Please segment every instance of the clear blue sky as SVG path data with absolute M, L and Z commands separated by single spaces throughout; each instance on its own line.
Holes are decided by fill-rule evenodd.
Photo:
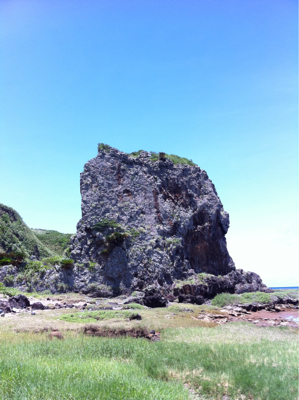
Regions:
M 97 154 L 97 142 L 103 142 L 126 152 L 142 149 L 177 154 L 191 159 L 206 171 L 214 183 L 226 210 L 230 213 L 231 225 L 227 238 L 229 250 L 237 267 L 258 272 L 269 286 L 298 285 L 298 254 L 296 247 L 298 239 L 297 174 L 298 158 L 297 115 L 297 1 L 293 0 L 109 0 L 0 0 L 0 47 L 1 53 L 0 76 L 1 81 L 0 202 L 16 209 L 30 227 L 52 229 L 64 232 L 74 232 L 80 215 L 79 175 L 85 163 Z

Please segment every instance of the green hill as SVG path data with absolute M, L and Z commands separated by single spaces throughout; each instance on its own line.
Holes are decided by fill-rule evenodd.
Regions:
M 23 253 L 25 258 L 29 258 L 32 254 L 39 258 L 50 257 L 62 255 L 64 250 L 67 248 L 71 234 L 63 234 L 55 231 L 39 230 L 30 229 L 24 222 L 18 213 L 13 209 L 2 204 L 0 204 L 0 253 L 10 253 L 12 252 Z
M 32 231 L 39 240 L 49 249 L 56 254 L 60 255 L 62 256 L 64 252 L 67 248 L 69 244 L 72 234 L 66 234 L 51 230 L 35 229 L 31 229 Z

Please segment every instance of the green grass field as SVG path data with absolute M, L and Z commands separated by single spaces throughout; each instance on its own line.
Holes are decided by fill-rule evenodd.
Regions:
M 298 398 L 298 349 L 297 332 L 286 328 L 261 328 L 245 323 L 238 323 L 210 328 L 205 327 L 167 328 L 162 333 L 162 340 L 158 342 L 130 338 L 114 339 L 84 336 L 81 332 L 65 332 L 65 341 L 49 340 L 46 334 L 4 332 L 0 337 L 0 398 L 18 400 L 63 399 L 106 399 L 112 400 L 151 399 L 156 400 L 217 399 L 221 399 L 226 393 L 231 399 L 294 400 Z

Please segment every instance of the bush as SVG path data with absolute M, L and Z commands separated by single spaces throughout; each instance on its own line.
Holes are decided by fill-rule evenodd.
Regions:
M 110 152 L 111 148 L 109 145 L 103 143 L 99 143 L 98 146 L 98 151 Z
M 110 235 L 107 235 L 106 237 L 106 241 L 109 243 L 115 244 L 115 245 L 123 243 L 123 242 L 129 235 L 129 233 L 127 232 L 122 233 L 118 232 L 115 232 Z
M 3 265 L 1 266 L 12 264 L 16 266 L 21 263 L 24 259 L 25 257 L 25 253 L 18 251 L 13 251 L 9 252 L 0 252 L 0 266 Z
M 94 270 L 96 266 L 96 262 L 89 262 L 89 264 L 88 268 L 90 271 Z
M 14 281 L 14 275 L 6 275 L 4 279 L 3 278 L 3 282 L 6 284 L 4 285 L 13 285 Z
M 40 271 L 43 267 L 43 263 L 41 261 L 33 260 L 34 261 L 29 261 L 26 265 L 26 269 L 28 269 L 36 271 Z
M 140 234 L 140 232 L 134 228 L 132 228 L 129 232 L 130 236 L 134 238 L 138 237 Z
M 111 220 L 104 218 L 93 226 L 92 229 L 97 230 L 95 231 L 103 232 L 105 229 L 110 228 L 118 229 L 122 228 L 120 224 L 118 224 L 115 220 Z
M 54 257 L 50 257 L 42 259 L 43 266 L 44 265 L 51 266 L 58 265 L 60 264 L 61 258 L 62 257 L 55 256 Z
M 248 293 L 244 293 L 240 295 L 240 302 L 243 303 L 251 303 L 255 302 L 262 303 L 270 303 L 271 301 L 271 294 L 262 292 L 252 292 Z
M 9 265 L 13 263 L 13 259 L 12 259 L 8 257 L 4 257 L 0 259 L 0 265 Z
M 1 281 L 0 283 L 0 293 L 1 293 L 10 297 L 15 296 L 17 294 L 17 290 L 12 288 L 9 288 L 5 287 L 5 286 Z
M 69 258 L 65 258 L 60 260 L 60 265 L 64 268 L 71 268 L 73 266 L 74 262 L 75 261 Z
M 239 301 L 239 296 L 234 294 L 224 293 L 220 293 L 222 294 L 218 294 L 213 298 L 211 303 L 213 306 L 222 307 L 229 305 L 238 303 Z

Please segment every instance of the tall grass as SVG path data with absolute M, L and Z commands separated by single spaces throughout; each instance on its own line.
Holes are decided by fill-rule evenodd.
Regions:
M 167 331 L 162 342 L 153 343 L 140 338 L 112 339 L 77 336 L 61 341 L 51 342 L 41 338 L 18 341 L 2 342 L 0 346 L 0 398 L 5 399 L 116 399 L 188 399 L 189 395 L 184 384 L 194 388 L 201 396 L 208 396 L 213 399 L 218 399 L 227 394 L 232 399 L 240 398 L 241 393 L 248 398 L 264 400 L 296 400 L 298 395 L 297 382 L 298 382 L 297 359 L 298 345 L 295 339 L 296 335 L 284 330 L 277 330 L 278 334 L 277 340 L 273 341 L 265 339 L 255 342 L 253 336 L 251 342 L 244 343 L 237 341 L 232 343 L 221 341 L 225 328 L 214 332 L 220 341 L 204 341 L 189 343 L 182 341 L 166 341 Z M 193 335 L 198 329 L 203 338 L 213 330 L 202 328 L 193 328 Z M 185 330 L 172 329 L 170 335 L 182 334 Z M 284 331 L 290 340 L 280 340 L 284 335 Z
M 158 378 L 162 375 L 166 376 L 159 362 L 152 363 L 149 359 L 142 356 L 143 351 L 150 351 L 149 343 L 137 340 L 106 340 L 96 338 L 78 337 L 59 342 L 39 341 L 30 341 L 13 344 L 2 344 L 0 348 L 0 376 L 0 398 L 4 400 L 12 399 L 16 400 L 67 399 L 89 400 L 93 399 L 114 400 L 144 399 L 179 400 L 188 399 L 188 392 L 181 383 L 166 382 Z

